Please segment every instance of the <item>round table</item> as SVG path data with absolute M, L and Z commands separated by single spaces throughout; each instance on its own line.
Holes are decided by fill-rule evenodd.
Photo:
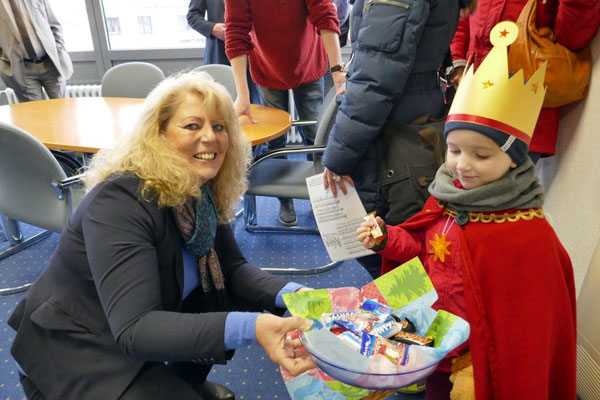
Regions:
M 0 106 L 0 121 L 16 126 L 32 134 L 46 146 L 53 149 L 94 153 L 101 149 L 112 149 L 119 137 L 126 134 L 133 125 L 141 109 L 143 99 L 105 97 L 82 97 L 78 98 L 56 99 L 29 102 Z M 291 115 L 285 111 L 266 106 L 252 105 L 251 110 L 258 123 L 252 124 L 246 116 L 240 117 L 240 128 L 252 145 L 261 144 L 285 134 L 291 127 Z

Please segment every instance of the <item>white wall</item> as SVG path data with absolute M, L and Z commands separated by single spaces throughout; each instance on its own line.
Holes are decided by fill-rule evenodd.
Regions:
M 574 267 L 576 288 L 578 295 L 596 245 L 600 238 L 600 34 L 592 43 L 592 62 L 593 68 L 590 86 L 587 98 L 577 103 L 563 108 L 556 155 L 542 160 L 538 164 L 538 173 L 547 192 L 547 196 L 544 208 L 549 215 L 554 228 L 570 256 Z

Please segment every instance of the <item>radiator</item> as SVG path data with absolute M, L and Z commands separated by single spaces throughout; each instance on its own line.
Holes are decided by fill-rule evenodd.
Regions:
M 65 98 L 82 97 L 100 97 L 101 93 L 101 85 L 67 85 L 66 88 Z M 5 94 L 7 98 L 8 104 L 12 104 L 19 103 L 14 92 L 11 88 L 6 88 L 5 90 L 0 92 Z M 48 100 L 48 97 L 44 90 L 44 98 Z

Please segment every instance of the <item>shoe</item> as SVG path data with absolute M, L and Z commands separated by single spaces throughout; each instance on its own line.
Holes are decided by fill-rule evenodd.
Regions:
M 279 219 L 281 223 L 285 226 L 295 226 L 297 223 L 297 219 L 294 207 L 293 199 L 279 198 L 280 202 Z
M 235 400 L 235 395 L 232 391 L 221 385 L 210 381 L 205 381 L 202 385 L 200 389 L 200 393 L 203 399 L 210 400 Z

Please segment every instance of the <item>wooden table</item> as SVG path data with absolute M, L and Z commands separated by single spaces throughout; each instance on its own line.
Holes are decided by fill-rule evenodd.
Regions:
M 46 146 L 53 149 L 95 153 L 99 150 L 113 148 L 119 137 L 127 133 L 134 123 L 143 103 L 143 99 L 100 97 L 76 98 L 44 100 L 0 106 L 0 121 L 22 128 L 37 138 Z M 252 105 L 252 113 L 259 123 L 251 124 L 246 116 L 240 118 L 241 129 L 253 146 L 260 144 L 285 134 L 291 128 L 291 116 L 287 112 L 266 106 Z

